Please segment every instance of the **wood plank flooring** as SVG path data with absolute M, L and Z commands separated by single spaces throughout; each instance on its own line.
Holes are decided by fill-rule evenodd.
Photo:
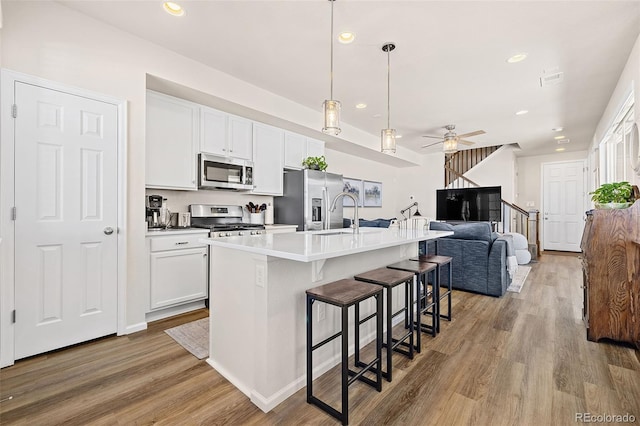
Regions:
M 394 355 L 394 379 L 392 383 L 385 382 L 381 394 L 359 382 L 350 387 L 350 424 L 377 425 L 575 425 L 576 413 L 635 415 L 635 424 L 640 424 L 640 354 L 631 347 L 610 342 L 589 343 L 581 318 L 582 301 L 580 260 L 575 256 L 545 254 L 533 266 L 522 292 L 497 298 L 454 291 L 453 322 L 442 321 L 442 332 L 435 338 L 423 334 L 422 352 L 412 360 Z M 164 333 L 165 329 L 207 316 L 208 312 L 203 310 L 150 324 L 148 330 L 127 336 L 106 338 L 20 361 L 0 372 L 0 424 L 5 425 L 224 425 L 259 425 L 338 424 L 333 418 L 306 402 L 304 388 L 266 415 L 203 360 L 196 359 Z M 339 405 L 338 369 L 334 368 L 314 383 L 314 391 Z

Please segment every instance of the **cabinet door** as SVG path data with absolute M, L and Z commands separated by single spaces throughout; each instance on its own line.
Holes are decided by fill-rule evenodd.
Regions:
M 150 310 L 158 309 L 182 303 L 203 299 L 207 297 L 208 284 L 207 275 L 208 266 L 207 247 L 156 252 L 150 253 Z
M 283 191 L 283 146 L 284 132 L 280 129 L 259 123 L 254 123 L 254 165 L 253 176 L 255 188 L 252 193 L 268 195 L 282 195 Z
M 314 140 L 316 139 L 307 138 L 306 149 L 306 154 L 305 158 L 308 157 L 315 157 L 324 156 L 325 154 L 324 141 Z
M 220 111 L 206 107 L 200 107 L 201 132 L 200 145 L 200 152 L 222 156 L 230 156 L 228 150 L 228 134 L 227 130 L 228 122 L 228 115 Z
M 148 188 L 158 188 L 196 190 L 196 162 L 199 131 L 198 105 L 190 102 L 155 92 L 147 91 L 146 120 L 146 172 L 145 183 Z
M 246 119 L 234 116 L 229 116 L 229 121 L 228 125 L 229 133 L 229 156 L 236 158 L 245 159 L 251 161 L 253 160 L 253 122 Z
M 302 169 L 302 162 L 306 155 L 306 138 L 301 135 L 289 132 L 285 132 L 284 137 L 284 167 L 291 169 Z

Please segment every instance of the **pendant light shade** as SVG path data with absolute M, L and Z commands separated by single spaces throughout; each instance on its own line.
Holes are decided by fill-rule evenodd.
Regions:
M 330 39 L 331 43 L 330 54 L 330 99 L 323 102 L 324 128 L 321 130 L 325 133 L 333 135 L 337 135 L 341 132 L 340 123 L 340 115 L 341 105 L 339 101 L 333 100 L 333 24 L 333 4 L 335 0 L 329 0 L 331 3 L 331 16 Z
M 387 128 L 381 130 L 381 152 L 389 154 L 392 154 L 396 152 L 396 130 L 390 128 L 390 52 L 395 49 L 395 44 L 391 43 L 388 43 L 382 46 L 382 50 L 387 53 Z
M 458 142 L 457 138 L 453 137 L 452 138 L 448 138 L 444 140 L 443 148 L 443 152 L 446 154 L 452 154 L 458 151 Z

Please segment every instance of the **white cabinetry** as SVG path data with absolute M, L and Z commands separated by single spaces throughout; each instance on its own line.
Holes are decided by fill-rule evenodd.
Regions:
M 309 156 L 315 157 L 324 156 L 324 143 L 325 142 L 305 137 L 305 136 L 290 132 L 285 132 L 284 153 L 284 167 L 290 169 L 302 169 L 302 161 Z
M 280 129 L 260 123 L 254 123 L 253 127 L 254 143 L 254 163 L 253 178 L 255 187 L 252 193 L 267 195 L 283 195 L 283 159 L 284 131 Z
M 146 120 L 146 175 L 145 179 L 146 187 L 157 188 L 192 190 L 197 190 L 196 174 L 197 170 L 196 158 L 199 136 L 199 106 L 193 103 L 152 91 L 147 91 Z
M 199 147 L 200 152 L 219 156 L 239 158 L 252 161 L 253 157 L 253 146 L 252 121 L 225 113 L 211 108 L 202 106 L 200 109 L 200 129 L 201 135 Z
M 149 238 L 150 242 L 149 247 L 150 307 L 151 311 L 189 302 L 206 299 L 208 292 L 208 250 L 207 245 L 198 241 L 202 238 L 207 237 L 207 232 L 179 235 L 155 236 Z

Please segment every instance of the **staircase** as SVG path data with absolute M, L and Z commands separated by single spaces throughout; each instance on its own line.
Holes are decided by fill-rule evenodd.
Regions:
M 496 146 L 484 147 L 458 151 L 453 154 L 446 154 L 445 159 L 445 171 L 444 175 L 445 187 L 449 188 L 451 184 L 455 182 L 458 178 L 457 174 L 463 175 L 468 171 L 501 147 L 501 145 Z M 448 171 L 447 168 L 455 170 L 455 172 Z
M 502 146 L 492 146 L 460 151 L 445 157 L 444 171 L 445 183 L 445 188 L 475 187 L 482 186 L 464 176 L 466 172 L 498 150 Z M 501 201 L 502 217 L 502 222 L 497 224 L 497 231 L 504 232 L 515 232 L 524 235 L 530 245 L 535 245 L 535 254 L 540 255 L 539 228 L 539 211 L 533 211 L 529 212 L 518 206 L 502 199 Z M 533 259 L 537 258 L 533 253 L 532 254 Z

